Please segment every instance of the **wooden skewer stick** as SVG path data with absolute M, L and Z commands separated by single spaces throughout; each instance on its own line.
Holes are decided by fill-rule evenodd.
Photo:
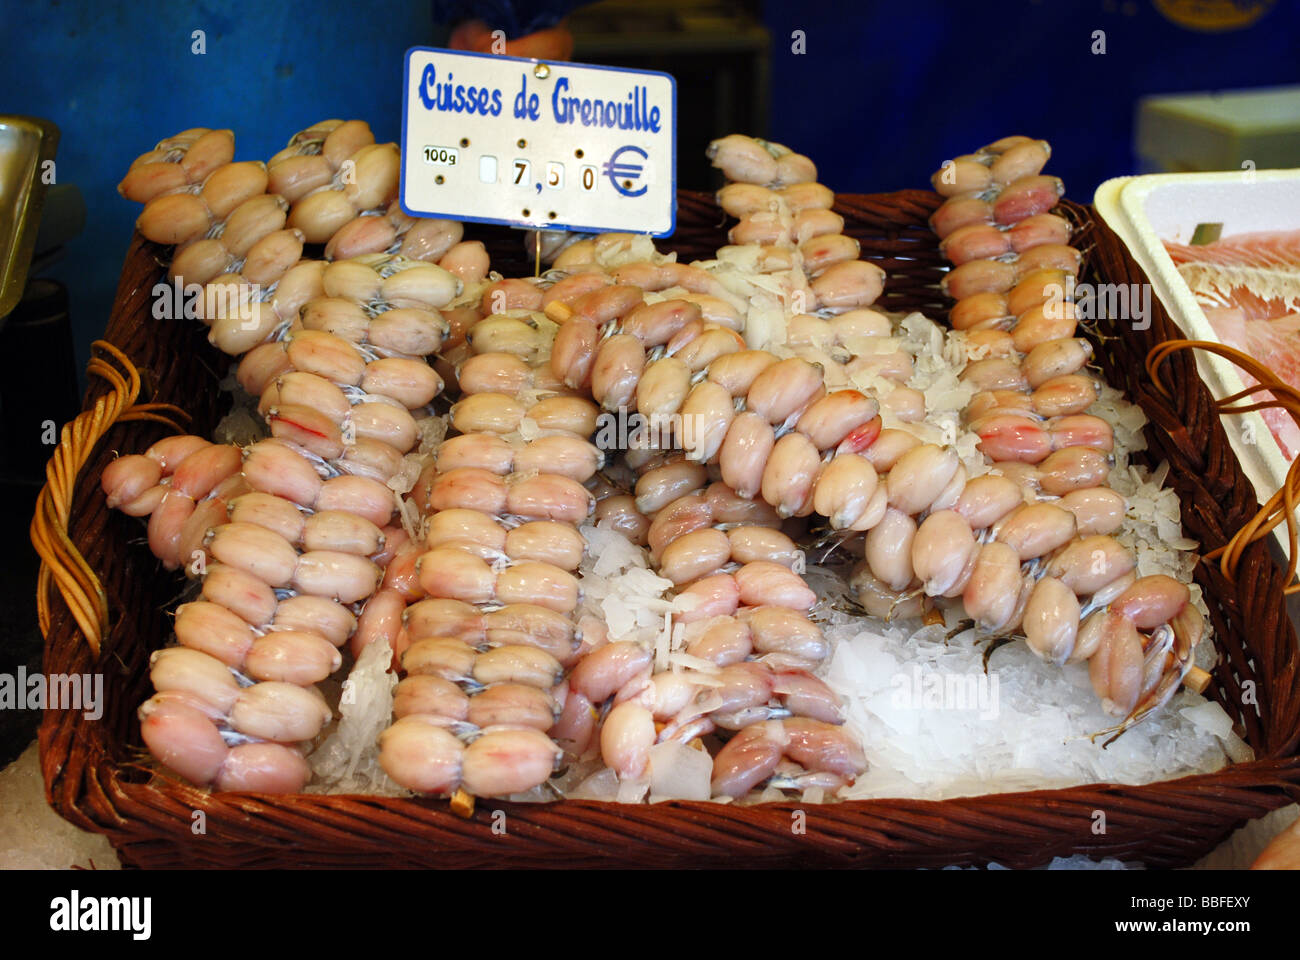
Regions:
M 559 300 L 555 300 L 546 305 L 543 311 L 548 318 L 558 324 L 562 324 L 568 320 L 574 315 L 574 311 L 570 307 Z
M 474 813 L 475 797 L 462 788 L 458 788 L 450 799 L 450 808 L 453 813 L 465 819 L 470 819 Z
M 1192 666 L 1183 680 L 1183 686 L 1199 694 L 1203 693 L 1208 686 L 1212 679 L 1212 675 L 1206 671 L 1198 667 Z

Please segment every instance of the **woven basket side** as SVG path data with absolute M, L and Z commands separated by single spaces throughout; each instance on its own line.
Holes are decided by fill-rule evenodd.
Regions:
M 48 797 L 61 814 L 85 828 L 116 823 L 119 818 L 104 794 L 105 785 L 120 776 L 144 781 L 149 774 L 131 764 L 143 758 L 135 710 L 149 696 L 148 657 L 170 634 L 170 612 L 184 581 L 165 571 L 141 544 L 144 532 L 139 520 L 109 509 L 96 479 L 118 453 L 139 452 L 171 431 L 159 424 L 146 422 L 118 423 L 107 433 L 80 474 L 68 535 L 100 578 L 108 599 L 111 628 L 98 658 L 94 658 L 61 601 L 55 599 L 52 628 L 45 647 L 44 670 L 48 673 L 103 673 L 105 694 L 104 715 L 97 723 L 86 722 L 79 712 L 46 712 L 39 734 Z M 174 402 L 192 415 L 191 430 L 210 437 L 221 411 L 217 385 L 231 362 L 206 342 L 204 328 L 192 320 L 153 320 L 154 288 L 164 277 L 158 248 L 136 235 L 128 251 L 105 336 L 135 363 L 144 384 L 141 399 Z M 83 405 L 88 409 L 107 387 L 92 379 Z

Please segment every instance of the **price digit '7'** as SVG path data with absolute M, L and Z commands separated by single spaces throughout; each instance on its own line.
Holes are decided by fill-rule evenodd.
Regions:
M 514 164 L 516 175 L 514 181 L 516 185 L 521 183 L 527 171 L 527 162 L 517 160 Z

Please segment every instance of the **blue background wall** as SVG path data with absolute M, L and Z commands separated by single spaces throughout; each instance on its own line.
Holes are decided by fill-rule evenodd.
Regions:
M 1253 27 L 1229 33 L 1198 33 L 1170 23 L 1147 1 L 1092 0 L 945 2 L 934 0 L 853 3 L 764 3 L 764 15 L 773 36 L 771 135 L 815 157 L 825 181 L 837 190 L 875 191 L 922 185 L 938 162 L 1008 132 L 1023 132 L 1051 139 L 1057 151 L 1050 169 L 1065 178 L 1073 197 L 1086 201 L 1100 180 L 1136 169 L 1131 149 L 1134 100 L 1144 93 L 1280 84 L 1300 80 L 1300 4 L 1282 0 Z M 0 111 L 41 115 L 61 126 L 57 179 L 78 184 L 88 204 L 88 225 L 55 272 L 71 289 L 80 365 L 106 317 L 137 208 L 113 189 L 132 159 L 165 136 L 188 126 L 230 127 L 236 131 L 238 159 L 269 158 L 295 130 L 328 116 L 367 118 L 381 141 L 400 137 L 400 64 L 405 48 L 436 38 L 429 2 L 137 3 L 116 10 L 82 0 L 27 5 L 0 0 L 7 56 L 0 58 Z M 1106 30 L 1108 53 L 1097 57 L 1089 51 L 1094 29 Z M 807 55 L 792 55 L 789 37 L 795 28 L 806 32 Z M 191 53 L 191 32 L 206 31 L 206 54 Z
M 139 206 L 120 197 L 114 189 L 133 159 L 164 137 L 187 127 L 231 128 L 236 132 L 236 159 L 268 159 L 294 132 L 324 117 L 366 118 L 381 141 L 400 139 L 400 70 L 405 49 L 433 37 L 428 3 L 347 3 L 341 2 L 208 4 L 142 2 L 118 9 L 83 0 L 24 5 L 1 0 L 3 35 L 13 43 L 0 62 L 0 111 L 44 116 L 61 127 L 56 180 L 77 183 L 87 203 L 87 228 L 52 274 L 70 287 L 79 368 L 84 367 L 90 341 L 103 330 Z M 206 55 L 193 55 L 191 33 L 199 28 L 206 32 Z
M 1049 171 L 1064 178 L 1071 198 L 1086 202 L 1102 180 L 1139 171 L 1132 149 L 1136 100 L 1147 94 L 1233 89 L 1300 83 L 1300 2 L 1279 0 L 1248 28 L 1214 33 L 1198 32 L 1164 17 L 1152 0 L 914 0 L 855 3 L 851 12 L 838 4 L 767 2 L 763 9 L 773 40 L 772 134 L 816 159 L 821 179 L 836 190 L 882 190 L 921 185 L 943 159 L 968 152 L 1003 134 L 1022 133 L 1050 140 L 1054 151 Z M 790 36 L 798 28 L 807 34 L 807 55 L 792 55 Z M 1092 54 L 1093 31 L 1105 31 L 1106 54 Z M 1265 8 L 1268 0 L 1234 0 L 1238 9 Z M 1162 0 L 1167 6 L 1189 8 L 1195 0 Z

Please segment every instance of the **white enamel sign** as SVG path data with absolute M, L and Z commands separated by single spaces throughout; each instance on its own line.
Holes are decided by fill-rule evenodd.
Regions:
M 676 204 L 675 79 L 668 74 L 417 47 L 408 50 L 404 74 L 401 206 L 409 215 L 583 232 L 622 231 L 667 236 L 675 227 Z

